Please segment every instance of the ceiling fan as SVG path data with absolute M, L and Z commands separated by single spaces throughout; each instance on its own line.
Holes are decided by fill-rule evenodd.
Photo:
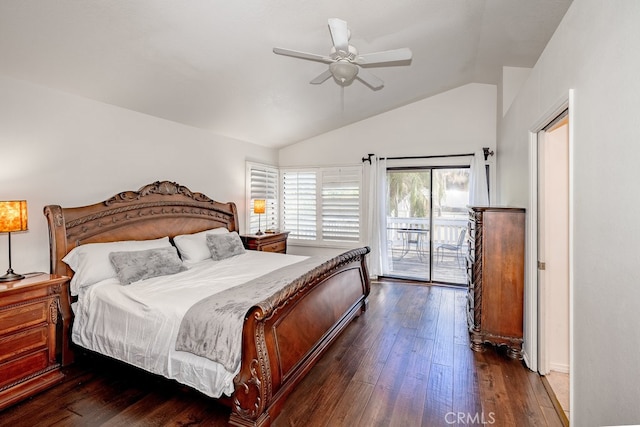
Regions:
M 350 32 L 347 26 L 347 22 L 337 18 L 329 18 L 328 23 L 333 45 L 328 56 L 297 51 L 283 48 L 273 48 L 273 52 L 277 54 L 329 64 L 329 68 L 310 82 L 312 84 L 320 84 L 332 77 L 341 86 L 349 86 L 356 78 L 374 90 L 379 90 L 384 86 L 384 82 L 363 68 L 388 65 L 402 61 L 411 61 L 412 53 L 409 48 L 403 48 L 366 54 L 359 54 L 356 48 L 349 44 Z

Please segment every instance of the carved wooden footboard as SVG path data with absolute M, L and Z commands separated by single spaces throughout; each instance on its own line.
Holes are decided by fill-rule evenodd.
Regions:
M 233 412 L 229 423 L 240 426 L 267 426 L 280 410 L 287 395 L 311 368 L 327 347 L 348 324 L 356 316 L 366 309 L 369 284 L 365 261 L 369 248 L 361 248 L 347 252 L 330 263 L 312 271 L 299 280 L 304 282 L 299 292 L 282 297 L 263 306 L 254 308 L 247 314 L 243 334 L 243 353 L 241 370 L 235 379 L 235 392 L 233 398 Z
M 240 426 L 267 426 L 277 416 L 287 396 L 349 322 L 365 310 L 370 286 L 365 261 L 369 248 L 352 249 L 302 276 L 289 291 L 280 293 L 251 309 L 244 320 L 241 369 L 234 381 L 236 390 L 230 400 L 232 408 L 230 424 Z M 197 232 L 223 226 L 231 231 L 239 231 L 235 204 L 217 202 L 204 195 L 172 182 L 162 181 L 147 185 L 136 191 L 124 191 L 100 203 L 74 208 L 63 208 L 57 205 L 46 206 L 44 212 L 49 225 L 51 273 L 71 276 L 74 272 L 61 260 L 67 253 L 80 244 L 129 240 L 144 240 Z M 69 338 L 72 318 L 70 296 L 66 295 L 61 301 L 61 310 L 64 315 L 62 361 L 64 366 L 74 361 Z

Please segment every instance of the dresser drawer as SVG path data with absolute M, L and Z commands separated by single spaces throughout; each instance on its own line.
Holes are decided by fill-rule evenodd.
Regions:
M 26 353 L 39 349 L 47 348 L 49 329 L 47 325 L 43 325 L 0 337 L 0 361 L 2 363 Z
M 0 364 L 0 389 L 19 380 L 26 378 L 51 366 L 48 359 L 48 350 L 46 349 Z
M 0 308 L 0 336 L 19 329 L 23 329 L 41 323 L 47 322 L 49 313 L 49 307 L 53 298 L 48 298 L 34 301 L 28 303 L 9 307 Z

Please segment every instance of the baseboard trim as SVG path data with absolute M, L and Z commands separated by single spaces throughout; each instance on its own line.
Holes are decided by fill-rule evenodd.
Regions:
M 553 406 L 561 421 L 564 427 L 569 427 L 569 421 L 564 410 L 558 400 L 550 384 L 545 376 L 541 376 L 542 383 L 551 401 Z
M 564 364 L 550 363 L 550 371 L 553 371 L 565 374 L 569 374 L 570 373 L 570 369 L 569 365 Z
M 526 350 L 526 348 L 523 348 L 522 354 L 525 365 L 529 369 L 533 371 L 535 371 L 535 367 L 532 367 L 530 358 Z

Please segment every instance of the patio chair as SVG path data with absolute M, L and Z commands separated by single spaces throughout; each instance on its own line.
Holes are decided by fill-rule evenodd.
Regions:
M 455 252 L 456 256 L 456 260 L 459 265 L 460 263 L 460 259 L 464 259 L 462 255 L 462 249 L 464 242 L 466 234 L 466 228 L 462 228 L 460 232 L 456 244 L 441 244 L 436 247 L 436 259 L 443 260 L 445 250 L 451 251 Z

